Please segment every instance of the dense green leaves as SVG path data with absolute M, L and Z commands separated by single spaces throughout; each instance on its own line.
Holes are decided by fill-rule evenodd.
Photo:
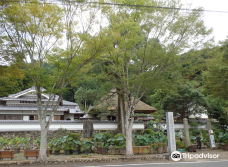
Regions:
M 180 85 L 177 93 L 171 95 L 167 95 L 163 102 L 164 104 L 164 109 L 167 111 L 171 111 L 175 113 L 176 114 L 180 114 L 182 118 L 184 118 L 192 114 L 195 115 L 200 113 L 204 113 L 206 109 L 204 108 L 207 107 L 207 103 L 206 99 L 201 93 L 199 89 L 194 89 L 194 87 L 193 86 L 189 84 L 184 84 L 186 85 Z

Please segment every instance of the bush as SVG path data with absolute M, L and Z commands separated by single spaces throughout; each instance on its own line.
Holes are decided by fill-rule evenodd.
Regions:
M 80 140 L 81 136 L 79 133 L 71 133 L 70 132 L 69 137 L 71 137 L 75 140 Z
M 94 139 L 92 139 L 96 142 L 102 143 L 100 144 L 103 146 L 105 146 L 108 140 L 113 137 L 113 135 L 109 133 L 103 132 L 101 133 L 97 133 L 99 134 L 94 135 Z
M 60 128 L 54 132 L 56 133 L 55 136 L 57 138 L 61 138 L 61 137 L 69 135 L 69 132 L 66 130 L 68 129 Z
M 125 148 L 126 147 L 126 143 L 125 136 L 119 133 L 114 136 L 114 137 L 107 140 L 107 145 L 106 143 L 105 147 L 115 146 L 117 148 Z
M 219 138 L 218 137 L 220 133 L 221 132 L 223 131 L 218 129 L 213 131 L 214 135 L 214 139 L 216 143 L 221 142 L 221 139 Z M 209 136 L 208 132 L 207 135 Z
M 124 138 L 126 137 L 122 134 L 120 133 L 118 133 L 112 138 L 116 139 L 120 137 L 120 136 Z
M 189 146 L 186 146 L 185 149 L 185 151 L 189 151 Z
M 154 134 L 157 133 L 153 131 L 155 130 L 149 129 L 145 129 L 144 132 L 144 134 Z
M 103 132 L 102 133 L 105 137 L 106 141 L 111 138 L 113 137 L 113 135 L 109 133 Z
M 181 149 L 185 148 L 185 146 L 181 141 L 177 140 L 176 141 L 176 147 Z
M 138 135 L 142 135 L 142 133 L 143 135 L 142 130 L 138 130 L 136 131 Z

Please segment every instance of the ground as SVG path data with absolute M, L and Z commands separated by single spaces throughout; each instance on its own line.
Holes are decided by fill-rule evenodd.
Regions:
M 81 155 L 83 154 L 75 155 L 67 155 L 62 154 L 58 155 L 50 155 L 49 160 L 53 162 L 50 166 L 62 167 L 67 164 L 71 166 L 71 165 L 82 166 L 87 165 L 85 166 L 93 165 L 91 166 L 112 165 L 128 164 L 131 163 L 137 164 L 156 163 L 175 163 L 175 162 L 164 159 L 164 154 L 155 154 L 137 155 L 132 159 L 128 159 L 123 155 L 105 155 L 97 154 Z M 208 154 L 206 153 L 215 154 L 219 154 L 219 158 L 217 159 L 211 159 L 213 158 L 205 159 L 206 158 L 200 159 L 182 159 L 177 162 L 194 162 L 215 161 L 221 161 L 228 160 L 228 151 L 219 150 L 203 149 L 201 150 L 197 150 L 197 152 L 189 153 L 191 152 L 187 152 L 185 153 L 196 154 L 202 154 L 200 153 Z M 36 158 L 30 158 L 27 160 L 23 156 L 23 152 L 19 153 L 21 154 L 16 154 L 15 153 L 16 157 L 13 161 L 10 161 L 10 159 L 5 159 L 2 161 L 0 161 L 0 166 L 4 166 L 3 163 L 9 165 L 9 162 L 14 162 L 13 166 L 17 165 L 24 166 L 23 163 L 26 162 L 28 167 L 35 165 L 39 167 L 43 166 L 44 165 L 36 164 Z M 74 160 L 76 161 L 72 161 L 72 159 Z

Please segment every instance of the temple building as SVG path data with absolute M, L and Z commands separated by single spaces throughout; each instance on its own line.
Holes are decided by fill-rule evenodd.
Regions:
M 104 100 L 99 104 L 95 106 L 89 111 L 90 117 L 89 119 L 96 120 L 94 119 L 101 120 L 106 120 L 113 121 L 117 121 L 118 118 L 117 117 L 118 111 L 117 113 L 118 107 L 118 98 L 117 94 L 114 94 L 114 96 L 111 96 L 108 100 Z M 134 120 L 143 121 L 146 125 L 148 121 L 153 120 L 155 119 L 149 115 L 157 111 L 157 109 L 145 103 L 140 100 L 137 104 L 135 108 L 135 111 Z M 127 110 L 127 102 L 125 102 L 125 110 Z M 115 90 L 112 90 L 112 92 L 115 92 Z
M 0 120 L 21 120 L 25 121 L 34 120 L 38 120 L 37 110 L 37 98 L 35 92 L 35 86 L 15 94 L 12 94 L 7 97 L 1 97 L 0 100 Z M 78 104 L 64 100 L 61 100 L 59 106 L 54 114 L 54 116 L 53 120 L 69 120 L 74 121 L 74 120 L 84 116 L 84 112 L 80 110 Z M 48 102 L 49 98 L 49 94 L 42 93 L 42 106 L 45 107 Z M 47 113 L 47 121 L 49 116 L 52 109 L 52 106 L 48 106 L 47 111 L 51 111 Z M 59 97 L 57 95 L 54 100 L 52 98 L 51 101 L 52 101 L 56 104 Z M 45 90 L 46 89 L 41 90 L 44 92 Z

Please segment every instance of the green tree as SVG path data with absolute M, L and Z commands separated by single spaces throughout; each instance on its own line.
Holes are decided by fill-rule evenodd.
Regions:
M 216 55 L 207 61 L 208 68 L 204 73 L 204 92 L 207 94 L 212 96 L 213 97 L 219 97 L 227 100 L 228 98 L 228 55 L 228 39 L 220 43 L 223 45 L 219 48 L 220 47 L 215 48 L 216 52 L 217 55 Z
M 36 89 L 38 114 L 41 130 L 41 138 L 40 153 L 39 157 L 42 161 L 46 161 L 47 135 L 54 113 L 57 109 L 60 101 L 62 97 L 63 91 L 67 85 L 71 82 L 76 75 L 83 71 L 83 67 L 90 62 L 90 60 L 98 56 L 101 48 L 103 48 L 102 43 L 100 43 L 100 36 L 91 36 L 89 31 L 91 26 L 90 21 L 86 33 L 78 31 L 70 31 L 70 27 L 77 26 L 78 23 L 71 11 L 63 9 L 56 5 L 45 3 L 40 3 L 37 1 L 32 1 L 32 3 L 9 3 L 9 5 L 1 11 L 3 16 L 1 23 L 3 25 L 4 31 L 1 37 L 3 40 L 5 50 L 10 51 L 10 55 L 14 58 L 10 61 L 17 60 L 18 65 L 23 66 L 26 75 L 30 77 Z M 46 104 L 42 107 L 42 97 L 43 87 L 46 87 L 46 92 L 49 96 Z M 48 106 L 52 106 L 52 108 L 49 120 L 46 123 L 47 110 Z M 67 45 L 65 48 L 61 47 L 61 40 L 67 41 Z M 62 19 L 65 17 L 70 17 L 71 21 L 68 19 Z M 73 15 L 68 16 L 69 13 Z
M 150 96 L 150 98 L 151 106 L 155 107 L 157 110 L 156 112 L 151 114 L 151 116 L 152 116 L 156 119 L 161 120 L 165 115 L 165 111 L 163 109 L 163 101 L 166 95 L 167 94 L 160 89 L 159 89 L 157 90 L 156 90 L 154 94 Z
M 209 114 L 210 118 L 213 118 L 219 120 L 219 123 L 221 127 L 221 129 L 225 130 L 228 125 L 228 108 L 227 110 L 228 105 L 227 101 L 223 99 L 219 98 L 208 98 L 208 102 L 207 113 Z
M 180 85 L 178 88 L 178 89 L 177 93 L 171 95 L 167 95 L 164 100 L 163 103 L 165 112 L 166 111 L 171 111 L 175 113 L 176 114 L 180 114 L 182 119 L 188 117 L 188 116 L 193 114 L 194 115 L 198 114 L 203 113 L 206 111 L 207 104 L 207 100 L 206 99 L 201 93 L 199 89 L 196 89 L 191 85 L 187 83 L 188 84 Z
M 164 10 L 154 11 L 137 8 L 121 7 L 119 12 L 110 12 L 109 19 L 110 24 L 106 31 L 110 46 L 107 50 L 105 57 L 108 63 L 107 69 L 113 73 L 113 77 L 119 82 L 114 82 L 116 88 L 119 88 L 123 93 L 127 106 L 124 118 L 125 118 L 124 125 L 126 132 L 126 155 L 132 155 L 132 128 L 134 120 L 134 114 L 135 106 L 149 88 L 159 89 L 159 85 L 163 83 L 167 77 L 167 72 L 171 73 L 177 69 L 175 65 L 181 60 L 180 53 L 181 53 L 188 48 L 191 49 L 198 45 L 199 43 L 204 44 L 204 39 L 210 32 L 205 27 L 201 18 L 203 12 L 190 12 L 183 16 L 178 10 Z M 181 4 L 175 1 L 128 1 L 121 1 L 121 3 L 146 5 L 153 6 L 180 7 Z
M 23 70 L 18 68 L 18 66 L 14 64 L 12 64 L 8 66 L 1 66 L 0 64 L 0 74 L 1 72 L 0 79 L 0 97 L 4 97 L 9 95 L 10 94 L 16 93 L 20 91 L 21 91 L 21 85 L 23 80 L 24 74 Z

